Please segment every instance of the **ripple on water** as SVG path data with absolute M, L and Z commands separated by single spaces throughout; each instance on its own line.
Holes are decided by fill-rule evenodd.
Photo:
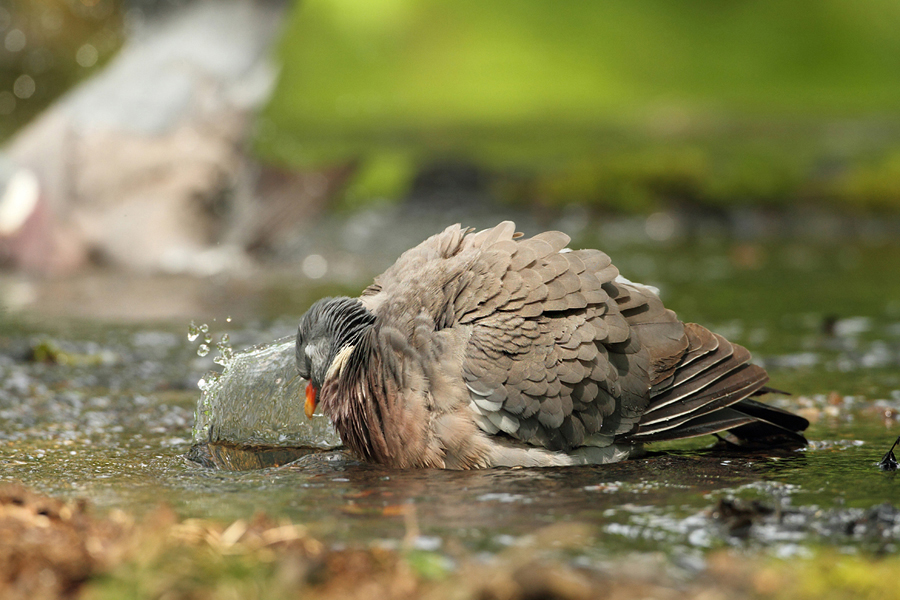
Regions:
M 52 341 L 73 358 L 100 357 L 89 364 L 34 362 L 29 353 L 47 334 L 43 330 L 0 336 L 0 463 L 3 475 L 61 495 L 89 497 L 96 505 L 142 513 L 165 497 L 182 516 L 243 520 L 259 511 L 294 520 L 340 541 L 403 540 L 414 523 L 417 533 L 408 537 L 426 551 L 447 549 L 455 538 L 474 554 L 525 544 L 545 527 L 578 522 L 595 534 L 576 553 L 590 564 L 605 553 L 662 550 L 701 562 L 707 551 L 724 546 L 758 547 L 780 556 L 795 556 L 822 543 L 857 550 L 897 545 L 897 519 L 893 507 L 879 508 L 896 497 L 897 474 L 883 473 L 874 466 L 897 436 L 895 415 L 900 409 L 900 364 L 896 313 L 885 315 L 885 297 L 900 297 L 899 285 L 882 264 L 885 252 L 874 253 L 858 272 L 837 268 L 828 258 L 831 248 L 815 250 L 829 270 L 801 274 L 773 261 L 760 271 L 736 269 L 728 255 L 728 246 L 712 243 L 693 250 L 640 248 L 623 262 L 631 279 L 658 281 L 675 310 L 691 321 L 722 323 L 770 369 L 773 385 L 795 394 L 773 400 L 783 407 L 808 409 L 819 418 L 808 434 L 813 443 L 806 451 L 779 455 L 734 454 L 703 440 L 623 464 L 592 468 L 487 471 L 473 473 L 393 472 L 363 464 L 329 445 L 339 443 L 324 430 L 310 433 L 305 445 L 327 450 L 298 456 L 280 468 L 259 459 L 253 471 L 234 472 L 200 467 L 182 458 L 191 442 L 258 445 L 241 449 L 249 454 L 289 450 L 303 427 L 327 425 L 324 419 L 308 424 L 296 406 L 303 382 L 293 380 L 293 339 L 228 355 L 228 347 L 241 347 L 292 333 L 296 319 L 233 328 L 219 351 L 208 326 L 192 325 L 185 341 L 183 323 L 174 328 L 121 328 L 98 324 L 70 330 Z M 773 511 L 725 522 L 713 513 L 722 500 L 756 501 Z M 691 276 L 668 274 L 670 255 L 688 267 Z M 821 329 L 837 306 L 842 311 L 833 334 Z M 860 293 L 871 280 L 885 283 L 875 299 Z M 195 356 L 199 342 L 211 348 L 206 358 Z M 222 376 L 204 376 L 211 367 Z M 269 408 L 247 411 L 247 405 Z M 195 383 L 204 380 L 202 395 Z

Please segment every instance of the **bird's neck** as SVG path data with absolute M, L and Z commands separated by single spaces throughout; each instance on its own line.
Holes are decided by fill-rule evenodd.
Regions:
M 401 411 L 394 411 L 398 389 L 391 384 L 376 343 L 374 327 L 370 327 L 358 337 L 349 355 L 337 358 L 341 363 L 340 372 L 325 382 L 321 395 L 323 411 L 332 421 L 344 444 L 361 457 L 371 462 L 386 463 L 397 454 L 397 445 L 400 441 L 395 433 L 397 424 L 404 416 Z

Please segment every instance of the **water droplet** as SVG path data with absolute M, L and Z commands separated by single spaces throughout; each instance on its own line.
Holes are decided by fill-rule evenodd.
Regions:
M 195 322 L 192 320 L 188 328 L 188 333 L 187 337 L 188 341 L 193 342 L 199 337 L 200 331 Z
M 220 342 L 216 346 L 220 354 L 214 360 L 215 363 L 223 366 L 227 366 L 232 361 L 234 353 L 232 348 L 229 343 L 229 335 L 226 333 L 222 335 Z
M 210 347 L 207 343 L 203 343 L 198 347 L 197 351 L 197 355 L 201 357 L 203 357 L 207 356 L 210 351 Z
M 227 318 L 226 316 L 226 322 L 229 323 L 233 320 L 232 319 L 229 315 Z

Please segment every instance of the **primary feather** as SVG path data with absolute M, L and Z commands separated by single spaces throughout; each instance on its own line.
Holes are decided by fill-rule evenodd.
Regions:
M 406 252 L 357 298 L 320 299 L 301 320 L 297 341 L 298 367 L 317 392 L 324 413 L 332 419 L 345 444 L 363 458 L 395 467 L 475 468 L 497 466 L 545 466 L 608 462 L 628 457 L 645 442 L 676 439 L 727 431 L 739 438 L 778 439 L 804 443 L 805 419 L 750 399 L 767 391 L 765 370 L 749 362 L 749 351 L 698 325 L 684 323 L 663 306 L 654 289 L 622 279 L 607 255 L 597 250 L 568 250 L 569 236 L 551 231 L 523 240 L 510 221 L 477 233 L 454 225 Z

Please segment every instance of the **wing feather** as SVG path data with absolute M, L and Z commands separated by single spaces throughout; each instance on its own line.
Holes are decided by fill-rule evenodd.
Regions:
M 462 391 L 474 423 L 487 434 L 503 433 L 524 443 L 563 451 L 586 445 L 605 445 L 615 440 L 632 443 L 689 436 L 730 429 L 749 432 L 753 423 L 773 421 L 772 428 L 798 428 L 802 423 L 745 403 L 762 389 L 768 377 L 762 369 L 749 363 L 749 351 L 698 325 L 682 323 L 673 312 L 665 308 L 653 289 L 623 280 L 607 254 L 596 250 L 567 250 L 570 238 L 561 232 L 548 232 L 522 239 L 510 221 L 493 228 L 474 233 L 455 224 L 406 252 L 364 292 L 360 299 L 384 323 L 418 344 L 428 345 L 428 335 L 415 333 L 411 324 L 424 314 L 436 333 L 445 328 L 455 329 L 464 341 L 459 359 Z

